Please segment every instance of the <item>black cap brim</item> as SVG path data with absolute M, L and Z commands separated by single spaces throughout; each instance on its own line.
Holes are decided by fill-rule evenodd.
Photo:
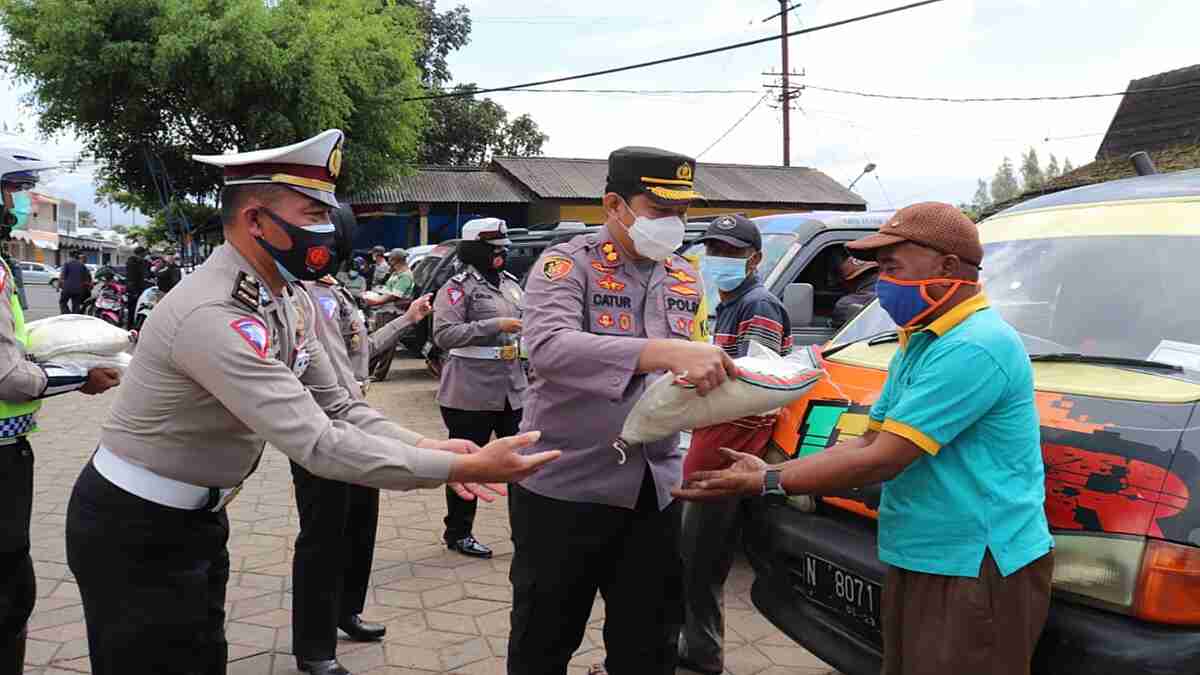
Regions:
M 738 248 L 751 248 L 757 250 L 761 250 L 752 242 L 743 240 L 730 235 L 716 234 L 706 234 L 693 242 L 698 244 L 710 241 L 714 241 L 726 244 Z

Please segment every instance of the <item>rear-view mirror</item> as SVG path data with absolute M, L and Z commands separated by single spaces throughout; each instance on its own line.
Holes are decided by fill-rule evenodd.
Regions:
M 785 288 L 783 301 L 789 316 L 792 328 L 806 328 L 812 324 L 814 303 L 814 288 L 812 284 L 804 283 L 792 283 Z

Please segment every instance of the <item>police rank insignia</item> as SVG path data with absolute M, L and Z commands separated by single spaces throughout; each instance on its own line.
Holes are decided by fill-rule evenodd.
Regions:
M 679 165 L 676 171 L 676 177 L 678 180 L 689 181 L 693 179 L 693 171 L 690 165 L 685 163 Z
M 600 247 L 605 261 L 611 263 L 616 263 L 620 261 L 620 256 L 615 246 L 612 242 L 606 242 Z
M 603 289 L 613 292 L 619 292 L 625 290 L 626 284 L 617 280 L 610 274 L 601 278 L 597 283 Z
M 542 272 L 545 278 L 550 281 L 557 281 L 567 276 L 573 268 L 574 262 L 569 258 L 561 256 L 550 256 L 544 260 Z
M 620 313 L 618 320 L 619 328 L 623 331 L 628 332 L 632 330 L 633 324 L 633 319 L 632 315 L 625 313 Z
M 608 328 L 612 327 L 615 323 L 613 317 L 610 313 L 605 312 L 600 314 L 597 319 L 597 323 L 604 328 Z
M 231 328 L 246 341 L 260 358 L 267 358 L 269 349 L 269 342 L 267 329 L 260 319 L 250 317 L 243 317 L 230 323 Z
M 700 294 L 692 287 L 682 284 L 672 285 L 669 290 L 677 294 L 685 296 L 696 296 Z
M 679 269 L 677 270 L 673 270 L 666 275 L 682 283 L 695 283 L 696 279 L 683 270 Z
M 599 273 L 604 274 L 610 274 L 617 269 L 615 266 L 607 266 L 600 262 L 596 261 L 592 261 L 590 264 L 593 270 Z

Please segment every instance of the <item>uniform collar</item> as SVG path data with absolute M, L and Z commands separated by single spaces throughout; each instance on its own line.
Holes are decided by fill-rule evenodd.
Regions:
M 747 276 L 739 286 L 729 295 L 728 299 L 721 301 L 718 306 L 718 310 L 731 306 L 739 301 L 751 290 L 760 285 L 760 281 L 756 273 Z
M 941 337 L 977 312 L 990 306 L 986 295 L 981 291 L 975 295 L 961 302 L 945 314 L 926 326 L 919 326 L 898 331 L 901 349 L 905 348 L 913 335 L 924 332 L 930 333 L 937 337 Z

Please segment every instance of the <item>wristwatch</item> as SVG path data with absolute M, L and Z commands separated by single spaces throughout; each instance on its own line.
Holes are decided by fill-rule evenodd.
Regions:
M 786 501 L 787 495 L 782 485 L 782 472 L 780 469 L 770 468 L 764 472 L 762 495 L 768 503 L 775 504 L 781 504 Z

